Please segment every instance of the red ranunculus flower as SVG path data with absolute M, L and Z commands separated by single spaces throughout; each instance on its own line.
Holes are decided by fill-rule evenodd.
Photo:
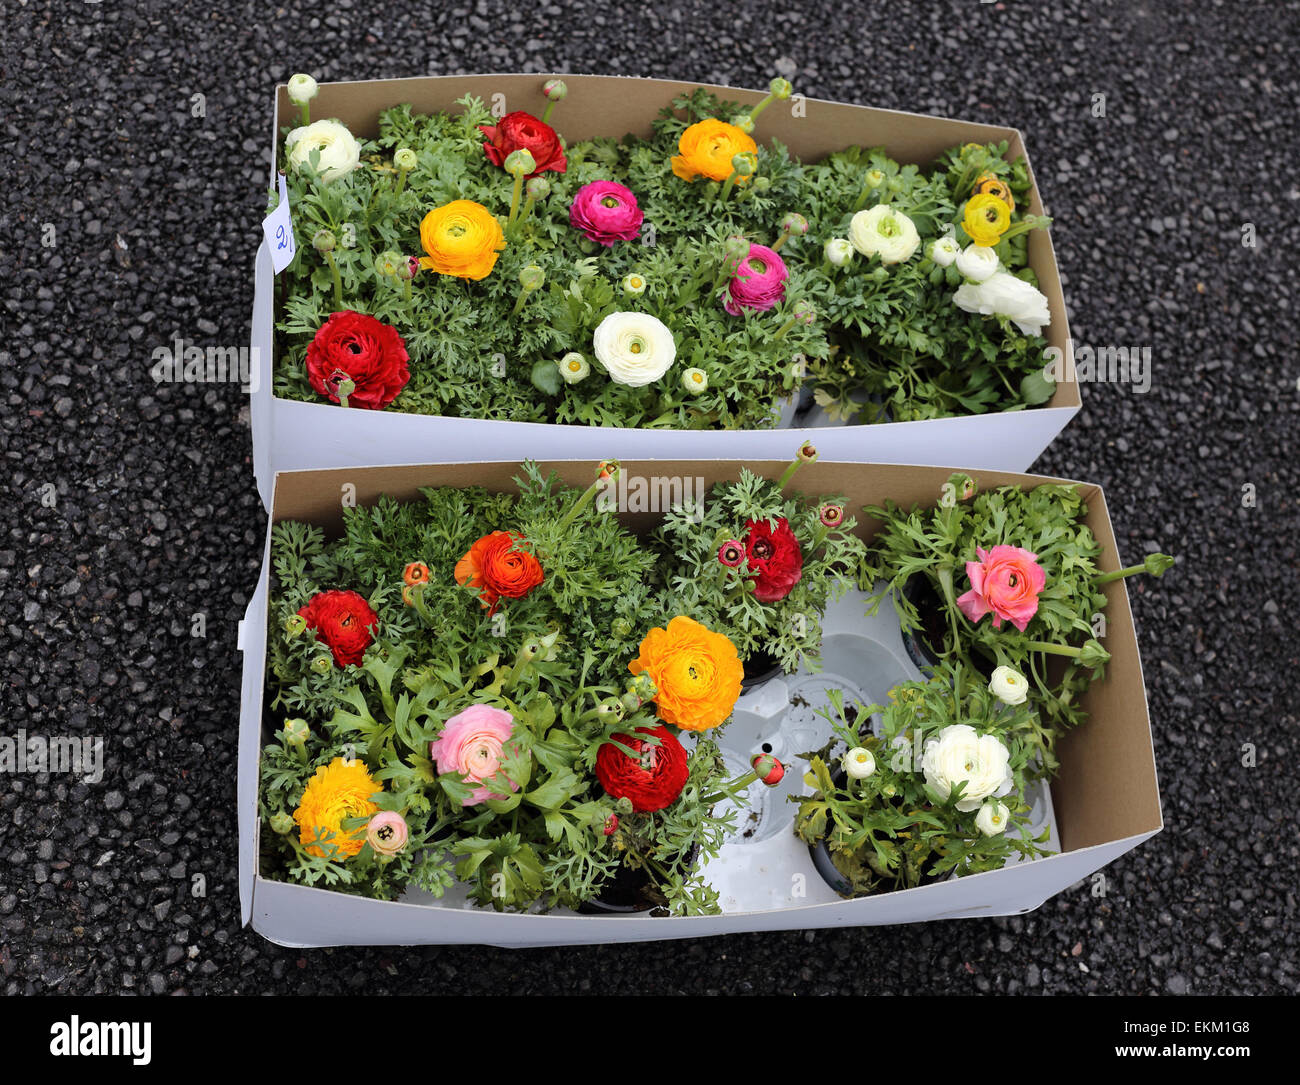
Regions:
M 496 126 L 479 126 L 488 138 L 484 145 L 485 154 L 494 165 L 502 166 L 506 157 L 515 150 L 526 149 L 532 154 L 537 168 L 527 177 L 534 177 L 548 170 L 562 173 L 567 170 L 567 161 L 557 133 L 547 124 L 524 111 L 515 111 L 501 118 Z
M 496 531 L 477 540 L 455 566 L 454 576 L 458 584 L 468 584 L 481 589 L 480 596 L 490 613 L 494 613 L 501 597 L 520 599 L 544 581 L 544 573 L 540 564 L 532 554 L 515 546 L 523 537 L 507 531 Z
M 773 530 L 768 520 L 748 521 L 745 543 L 749 568 L 756 571 L 754 597 L 761 602 L 774 602 L 785 598 L 802 576 L 802 553 L 799 543 L 786 518 L 779 517 Z
M 689 774 L 686 751 L 676 737 L 663 724 L 653 728 L 647 727 L 637 728 L 637 734 L 652 735 L 661 739 L 660 745 L 652 745 L 636 737 L 620 733 L 613 737 L 641 755 L 632 759 L 611 742 L 604 743 L 598 750 L 595 767 L 597 779 L 608 794 L 615 799 L 627 797 L 637 812 L 650 812 L 666 808 L 676 800 L 686 784 Z
M 329 590 L 315 594 L 297 613 L 307 622 L 307 627 L 315 632 L 318 639 L 330 647 L 336 664 L 342 666 L 361 663 L 365 651 L 373 639 L 372 628 L 378 621 L 378 617 L 361 594 L 348 590 Z
M 335 403 L 340 401 L 338 386 L 345 380 L 351 380 L 355 387 L 348 397 L 349 406 L 379 410 L 384 408 L 402 391 L 409 379 L 408 356 L 403 340 L 396 329 L 368 315 L 349 310 L 334 312 L 317 331 L 307 350 L 306 361 L 307 374 L 314 389 Z

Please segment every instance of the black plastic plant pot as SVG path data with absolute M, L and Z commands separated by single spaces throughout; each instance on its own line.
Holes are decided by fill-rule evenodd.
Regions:
M 759 650 L 752 653 L 742 661 L 744 670 L 742 682 L 742 692 L 750 691 L 784 672 L 776 656 L 764 650 Z
M 940 657 L 932 646 L 936 644 L 942 645 L 948 623 L 943 600 L 928 578 L 922 574 L 918 573 L 910 577 L 904 586 L 902 595 L 916 608 L 920 622 L 919 627 L 903 632 L 904 647 L 913 663 L 922 671 L 930 671 L 940 663 Z
M 650 876 L 644 869 L 620 865 L 615 874 L 604 882 L 597 896 L 579 905 L 576 910 L 580 914 L 592 916 L 626 914 L 660 913 L 666 915 L 661 901 L 653 899 L 648 895 L 652 887 Z M 693 865 L 698 855 L 698 845 L 688 854 L 689 865 Z

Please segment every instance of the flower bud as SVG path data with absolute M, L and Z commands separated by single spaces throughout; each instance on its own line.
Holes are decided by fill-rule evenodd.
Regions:
M 748 177 L 757 170 L 757 158 L 752 152 L 741 152 L 732 157 L 731 163 L 733 171 L 740 177 Z
M 871 277 L 874 282 L 879 283 L 885 282 L 888 278 L 889 273 L 885 267 L 876 267 L 872 273 Z
M 519 273 L 519 281 L 522 288 L 526 291 L 532 291 L 541 287 L 545 280 L 545 273 L 539 265 L 527 265 Z
M 771 181 L 770 177 L 764 176 L 758 176 L 753 179 L 751 186 L 756 192 L 764 192 L 771 188 Z
M 402 591 L 402 598 L 404 605 L 411 607 L 415 607 L 417 599 L 417 592 L 422 592 L 422 586 L 408 585 L 404 585 Z
M 525 148 L 520 148 L 507 155 L 503 164 L 506 171 L 516 178 L 526 176 L 536 170 L 536 162 L 531 152 Z
M 596 708 L 597 715 L 604 719 L 620 720 L 624 718 L 626 709 L 621 699 L 616 697 L 610 697 L 601 701 Z
M 1155 553 L 1147 556 L 1144 562 L 1145 569 L 1148 574 L 1159 578 L 1166 571 L 1175 565 L 1176 559 L 1172 556 L 1161 553 Z
M 798 449 L 797 458 L 803 463 L 810 463 L 815 462 L 818 457 L 818 453 L 816 447 L 810 442 L 806 442 Z
M 316 80 L 310 75 L 303 73 L 298 73 L 291 76 L 287 84 L 287 91 L 290 101 L 297 105 L 301 105 L 313 99 L 318 94 L 318 85 Z
M 842 761 L 842 766 L 846 774 L 853 779 L 863 779 L 873 774 L 876 769 L 876 762 L 871 752 L 861 747 L 855 747 L 847 752 Z
M 549 181 L 544 176 L 540 176 L 530 179 L 525 186 L 525 193 L 528 198 L 534 201 L 544 199 L 550 194 L 551 186 Z
M 996 801 L 983 804 L 976 815 L 975 826 L 984 836 L 993 836 L 1004 832 L 1009 818 L 1009 810 L 1005 804 Z
M 320 675 L 329 674 L 333 668 L 333 660 L 331 656 L 327 655 L 322 655 L 314 658 L 311 664 L 312 671 Z
M 430 578 L 430 571 L 426 563 L 417 560 L 409 563 L 404 567 L 403 574 L 404 583 L 411 586 L 428 582 Z
M 826 503 L 819 510 L 819 519 L 822 525 L 829 528 L 837 528 L 843 523 L 845 516 L 844 505 Z
M 287 634 L 292 637 L 300 636 L 307 628 L 306 620 L 302 616 L 294 613 L 285 620 L 285 629 Z
M 866 173 L 865 178 L 866 185 L 871 189 L 879 188 L 885 182 L 885 175 L 883 171 L 877 168 L 873 168 Z
M 375 262 L 375 271 L 381 277 L 397 277 L 406 263 L 406 259 L 400 253 L 390 250 L 386 250 L 377 256 Z
M 537 637 L 531 637 L 525 641 L 518 652 L 517 659 L 521 662 L 530 662 L 535 659 L 541 654 L 543 647 Z
M 832 238 L 825 243 L 824 250 L 825 257 L 833 266 L 840 267 L 845 266 L 853 256 L 854 250 L 851 242 L 843 238 Z
M 401 814 L 391 811 L 380 811 L 371 817 L 366 830 L 366 840 L 377 854 L 382 857 L 391 857 L 401 852 L 406 846 L 409 836 L 409 827 Z
M 1087 642 L 1082 648 L 1078 657 L 1079 665 L 1092 669 L 1099 668 L 1109 661 L 1111 657 L 1109 652 L 1103 648 L 1099 642 L 1095 639 Z
M 724 255 L 729 266 L 737 266 L 749 253 L 751 245 L 747 239 L 736 235 L 732 235 L 727 238 L 724 248 Z
M 631 635 L 632 631 L 632 624 L 628 619 L 620 617 L 614 619 L 611 624 L 611 631 L 613 635 L 621 639 L 625 638 Z
M 615 801 L 615 808 L 618 814 L 625 816 L 629 816 L 635 812 L 635 808 L 630 798 L 624 796 Z
M 746 550 L 744 544 L 738 540 L 733 540 L 724 541 L 718 550 L 718 559 L 721 564 L 733 569 L 743 563 L 746 557 Z
M 567 384 L 577 384 L 590 374 L 590 365 L 583 355 L 577 352 L 568 352 L 556 363 L 561 376 Z
M 687 394 L 696 395 L 703 393 L 709 386 L 708 376 L 703 369 L 692 367 L 683 372 L 681 380 L 682 385 Z
M 317 252 L 323 255 L 332 252 L 336 247 L 337 242 L 334 233 L 330 230 L 326 228 L 321 228 L 314 233 L 312 240 L 313 246 Z
M 287 743 L 302 749 L 310 735 L 310 728 L 306 720 L 299 718 L 290 718 L 285 720 L 283 727 L 284 738 Z
M 1008 666 L 998 666 L 992 673 L 987 689 L 1002 703 L 1013 707 L 1024 703 L 1027 699 L 1029 687 L 1026 679 L 1021 673 Z
M 619 819 L 617 815 L 612 813 L 606 817 L 603 826 L 603 835 L 608 837 L 614 834 L 617 830 L 619 826 Z
M 418 165 L 418 157 L 415 151 L 406 147 L 401 147 L 395 153 L 393 159 L 393 164 L 398 170 L 409 171 L 416 169 Z
M 643 276 L 637 273 L 631 273 L 622 279 L 622 286 L 625 293 L 629 296 L 638 296 L 644 293 L 646 288 L 646 281 Z
M 279 811 L 269 819 L 270 826 L 273 831 L 282 835 L 288 835 L 294 832 L 296 822 L 291 815 L 283 811 Z
M 783 778 L 785 771 L 783 764 L 769 753 L 757 754 L 751 761 L 751 765 L 758 776 L 759 781 L 770 787 L 779 783 Z
M 399 266 L 397 274 L 399 278 L 408 281 L 414 279 L 419 270 L 419 261 L 417 257 L 409 256 Z
M 627 685 L 628 691 L 636 694 L 643 703 L 652 700 L 658 692 L 657 686 L 647 673 L 643 672 L 630 679 Z
M 785 215 L 781 223 L 782 232 L 795 236 L 802 236 L 808 232 L 809 227 L 808 220 L 801 214 L 792 212 Z
M 769 85 L 769 91 L 776 99 L 781 100 L 787 99 L 791 96 L 793 89 L 792 85 L 789 80 L 781 77 L 777 77 L 772 79 Z
M 814 322 L 817 315 L 817 311 L 814 304 L 806 300 L 800 300 L 793 305 L 792 316 L 800 322 L 806 324 L 810 324 Z
M 731 118 L 730 123 L 735 127 L 748 134 L 753 132 L 755 125 L 753 118 L 748 114 L 738 114 Z
M 548 80 L 544 83 L 542 88 L 544 96 L 551 102 L 557 102 L 563 100 L 567 94 L 567 86 L 563 80 L 557 78 Z

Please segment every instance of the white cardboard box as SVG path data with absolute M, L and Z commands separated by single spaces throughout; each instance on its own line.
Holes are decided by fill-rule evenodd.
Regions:
M 272 394 L 271 368 L 275 349 L 276 298 L 269 250 L 258 250 L 251 344 L 257 370 L 250 399 L 255 473 L 263 502 L 269 506 L 273 475 L 278 471 L 384 463 L 453 462 L 481 456 L 522 459 L 541 451 L 561 458 L 780 458 L 812 439 L 825 457 L 845 462 L 962 463 L 971 468 L 1020 471 L 1028 467 L 1080 408 L 1064 299 L 1051 240 L 1046 230 L 1029 234 L 1030 263 L 1048 300 L 1052 319 L 1045 336 L 1061 353 L 1064 379 L 1047 405 L 1018 411 L 910 422 L 759 431 L 673 431 L 507 422 L 345 409 L 334 405 L 279 399 Z M 1009 141 L 1009 155 L 1028 158 L 1021 133 L 1016 129 L 811 99 L 771 106 L 762 117 L 760 137 L 778 139 L 803 160 L 813 160 L 850 145 L 883 146 L 900 162 L 928 163 L 948 147 L 967 142 Z M 381 110 L 407 101 L 421 112 L 455 108 L 455 100 L 470 92 L 489 101 L 501 94 L 511 108 L 541 112 L 543 75 L 502 74 L 434 77 L 323 84 L 312 106 L 313 117 L 339 117 L 358 135 L 375 135 Z M 570 92 L 553 119 L 570 142 L 598 135 L 649 134 L 653 117 L 679 93 L 700 85 L 668 80 L 564 74 Z M 272 162 L 278 161 L 279 129 L 297 116 L 283 85 L 277 87 Z M 706 85 L 725 99 L 754 104 L 761 92 Z M 1029 212 L 1044 214 L 1036 181 Z
M 1112 655 L 1105 681 L 1094 684 L 1083 699 L 1090 720 L 1058 742 L 1061 770 L 1051 788 L 1051 802 L 1062 852 L 1050 857 L 909 890 L 853 900 L 837 899 L 811 878 L 806 903 L 777 898 L 718 916 L 657 918 L 642 915 L 502 914 L 468 905 L 454 896 L 427 903 L 385 902 L 263 879 L 257 872 L 260 824 L 257 812 L 258 766 L 264 740 L 263 700 L 270 564 L 266 561 L 240 633 L 244 661 L 238 779 L 240 892 L 243 921 L 271 940 L 287 945 L 482 943 L 509 947 L 668 939 L 736 932 L 884 924 L 1025 913 L 1161 831 L 1163 824 L 1140 658 L 1124 580 L 1105 585 L 1108 600 L 1106 646 Z M 339 496 L 344 482 L 354 487 L 358 505 L 370 505 L 381 493 L 414 498 L 422 486 L 481 484 L 495 490 L 513 490 L 514 461 L 287 472 L 276 476 L 271 518 L 307 520 L 337 532 L 341 519 Z M 859 465 L 821 461 L 800 470 L 799 483 L 808 492 L 843 493 L 854 508 L 890 497 L 901 503 L 932 502 L 952 469 L 903 465 Z M 658 461 L 653 473 L 703 475 L 707 485 L 736 476 L 742 465 L 773 478 L 786 466 L 783 462 Z M 1089 506 L 1088 522 L 1103 549 L 1098 566 L 1105 572 L 1122 567 L 1101 488 L 1083 483 Z M 1018 482 L 1028 486 L 1057 479 L 974 470 L 981 489 Z M 589 480 L 591 461 L 543 462 L 574 486 Z M 753 851 L 732 861 L 733 883 L 743 885 L 748 873 L 740 868 L 762 853 Z M 625 517 L 633 528 L 648 527 L 656 516 L 639 512 Z M 858 529 L 868 538 L 875 526 L 865 521 Z M 624 469 L 636 474 L 638 464 L 624 461 Z

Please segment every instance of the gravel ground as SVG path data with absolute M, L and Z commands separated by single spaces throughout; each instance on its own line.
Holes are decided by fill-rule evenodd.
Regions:
M 973 0 L 888 5 L 862 16 L 826 0 L 787 5 L 649 4 L 627 14 L 598 3 L 375 6 L 342 0 L 296 12 L 250 4 L 6 3 L 0 66 L 0 119 L 9 149 L 0 219 L 6 520 L 0 545 L 4 733 L 104 735 L 107 767 L 101 784 L 74 784 L 65 776 L 7 776 L 0 791 L 0 983 L 5 993 L 458 992 L 972 993 L 993 992 L 1295 993 L 1299 972 L 1294 770 L 1300 751 L 1291 681 L 1300 654 L 1282 622 L 1296 607 L 1300 323 L 1293 305 L 1295 186 L 1298 4 L 977 3 Z M 1076 342 L 1151 347 L 1152 389 L 1089 385 L 1082 413 L 1036 468 L 1103 483 L 1125 556 L 1160 548 L 1182 556 L 1177 572 L 1134 591 L 1163 791 L 1167 831 L 1110 867 L 1104 900 L 1079 884 L 1023 918 L 726 938 L 660 945 L 512 952 L 472 947 L 301 952 L 278 948 L 238 924 L 234 804 L 239 665 L 234 632 L 257 577 L 265 521 L 252 484 L 247 408 L 236 386 L 155 386 L 148 373 L 152 350 L 180 335 L 204 344 L 246 344 L 273 83 L 302 68 L 325 80 L 502 70 L 636 73 L 759 87 L 779 71 L 807 95 L 1016 125 L 1024 129 L 1050 212 Z M 1256 767 L 1242 765 L 1243 743 L 1255 746 Z

